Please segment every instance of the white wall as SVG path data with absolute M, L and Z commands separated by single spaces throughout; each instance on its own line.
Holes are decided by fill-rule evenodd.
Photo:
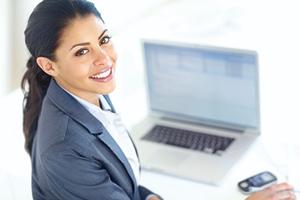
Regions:
M 125 0 L 127 1 L 121 0 L 90 0 L 93 1 L 100 12 L 104 20 L 109 27 L 110 31 L 117 33 L 121 32 L 130 27 L 147 16 L 152 14 L 155 10 L 171 2 L 173 2 L 176 0 Z
M 33 9 L 40 1 L 38 0 L 25 1 L 23 0 L 13 0 L 13 21 L 14 19 L 13 28 L 13 35 L 12 33 L 13 40 L 11 41 L 12 49 L 13 47 L 12 54 L 12 58 L 11 62 L 12 66 L 12 69 L 10 77 L 10 83 L 9 88 L 10 90 L 21 87 L 20 86 L 20 82 L 23 74 L 26 68 L 26 63 L 29 57 L 26 46 L 25 47 L 24 31 L 26 27 L 29 16 Z
M 2 0 L 0 3 L 0 42 L 1 46 L 0 51 L 0 96 L 4 95 L 7 92 L 8 88 L 8 83 L 10 79 L 9 75 L 10 73 L 10 54 L 11 48 L 10 44 L 11 34 L 11 26 L 10 28 L 11 22 L 11 16 L 10 18 L 11 13 L 10 11 L 11 9 L 9 0 Z

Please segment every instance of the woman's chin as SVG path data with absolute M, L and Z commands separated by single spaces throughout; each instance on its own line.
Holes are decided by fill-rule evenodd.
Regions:
M 100 94 L 106 95 L 109 94 L 115 90 L 116 86 L 115 82 L 112 83 L 112 84 L 105 86 L 107 87 L 103 87 L 100 89 L 98 89 L 97 93 Z

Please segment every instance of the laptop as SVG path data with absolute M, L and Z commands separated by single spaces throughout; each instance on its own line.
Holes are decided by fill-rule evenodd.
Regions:
M 260 134 L 259 86 L 258 79 L 258 56 L 256 51 L 226 48 L 160 41 L 144 40 L 143 44 L 149 111 L 146 118 L 133 127 L 131 132 L 139 152 L 142 168 L 153 170 L 188 179 L 215 185 L 219 185 L 231 168 L 243 155 Z

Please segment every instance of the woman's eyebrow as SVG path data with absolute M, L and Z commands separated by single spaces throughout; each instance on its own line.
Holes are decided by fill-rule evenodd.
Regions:
M 98 38 L 99 41 L 101 38 L 105 33 L 106 32 L 109 30 L 107 29 L 106 28 Z
M 91 44 L 89 42 L 83 42 L 85 43 L 80 43 L 73 45 L 70 49 L 71 51 L 74 47 L 79 46 L 85 46 Z
M 83 46 L 91 44 L 88 42 L 82 42 L 84 43 L 79 43 L 72 46 L 70 49 L 71 51 L 74 47 L 79 46 Z M 99 41 L 101 38 L 105 33 L 106 32 L 109 30 L 105 29 L 98 38 Z

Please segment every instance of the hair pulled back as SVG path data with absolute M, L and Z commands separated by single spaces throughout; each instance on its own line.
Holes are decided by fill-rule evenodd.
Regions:
M 43 99 L 47 91 L 51 78 L 51 77 L 42 70 L 38 65 L 36 61 L 37 57 L 46 57 L 55 62 L 55 50 L 59 47 L 60 38 L 65 28 L 77 17 L 83 17 L 92 14 L 99 18 L 103 21 L 100 14 L 95 7 L 93 3 L 85 0 L 42 0 L 34 9 L 29 18 L 27 26 L 24 32 L 25 36 L 25 42 L 31 56 L 28 60 L 26 65 L 27 69 L 22 78 L 21 85 L 24 94 L 23 105 L 23 130 L 25 137 L 25 149 L 31 154 L 32 143 L 37 127 L 38 120 L 41 109 Z

